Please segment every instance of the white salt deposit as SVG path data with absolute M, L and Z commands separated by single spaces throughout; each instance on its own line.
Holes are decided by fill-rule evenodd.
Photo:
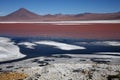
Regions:
M 0 38 L 0 42 L 5 43 L 11 41 L 9 38 L 1 37 Z
M 62 25 L 69 24 L 73 24 L 86 23 L 120 23 L 120 20 L 88 20 L 90 21 L 86 20 L 88 21 L 32 21 L 34 22 L 30 21 L 32 22 L 28 21 L 23 21 L 25 22 L 19 21 L 18 22 L 12 21 L 4 21 L 6 22 L 2 21 L 0 23 L 46 23 L 59 24 L 64 24 Z
M 77 44 L 84 44 L 95 45 L 108 46 L 120 46 L 120 41 L 98 41 L 94 42 L 77 42 Z
M 102 41 L 100 42 L 94 42 L 91 44 L 99 45 L 112 46 L 120 46 L 120 41 Z
M 20 51 L 19 47 L 14 44 L 14 42 L 13 42 L 8 38 L 0 37 L 0 62 L 3 61 L 13 60 L 16 59 L 25 57 L 25 55 L 23 55 Z
M 103 54 L 115 55 L 119 55 L 120 57 L 120 52 L 99 52 L 95 54 L 102 54 L 105 55 Z
M 39 41 L 34 43 L 38 44 L 47 45 L 54 46 L 56 48 L 63 50 L 72 50 L 83 49 L 87 49 L 84 47 L 79 46 L 75 45 L 72 45 L 64 43 L 52 41 Z
M 25 45 L 27 47 L 25 48 L 36 49 L 33 47 L 37 45 L 36 44 L 28 42 L 21 42 L 17 44 L 20 45 Z
M 120 53 L 116 53 L 108 52 L 97 52 L 99 53 L 89 54 L 55 54 L 52 56 L 58 56 L 63 55 L 70 56 L 76 58 L 115 58 L 120 59 L 120 57 L 119 56 L 109 55 L 106 54 L 110 54 L 120 54 Z M 100 56 L 100 54 L 101 54 L 101 55 Z

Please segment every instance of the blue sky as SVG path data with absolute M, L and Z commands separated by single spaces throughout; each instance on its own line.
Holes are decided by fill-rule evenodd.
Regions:
M 68 14 L 75 14 L 88 12 L 93 13 L 105 13 L 116 12 L 120 11 L 120 0 L 0 0 L 0 16 L 6 15 L 20 8 L 25 8 L 32 11 L 33 12 L 37 13 L 38 14 L 55 14 L 59 13 Z

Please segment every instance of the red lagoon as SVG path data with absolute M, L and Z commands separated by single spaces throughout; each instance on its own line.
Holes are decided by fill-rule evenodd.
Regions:
M 0 34 L 3 35 L 20 36 L 27 36 L 25 37 L 30 36 L 40 36 L 57 37 L 66 37 L 77 38 L 81 38 L 98 39 L 120 39 L 120 24 L 118 23 L 114 24 L 110 23 L 100 24 L 102 23 L 86 24 L 79 24 L 75 25 L 77 24 L 69 25 L 70 24 L 64 25 L 59 25 L 43 23 L 0 23 Z

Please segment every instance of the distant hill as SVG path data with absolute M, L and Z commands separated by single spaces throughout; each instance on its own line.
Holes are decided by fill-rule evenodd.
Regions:
M 111 20 L 120 19 L 120 12 L 115 12 L 117 13 L 90 13 L 78 14 L 74 16 L 77 17 L 79 18 L 77 19 L 86 20 Z
M 49 21 L 64 20 L 113 20 L 120 19 L 120 12 L 112 13 L 85 13 L 81 14 L 67 15 L 60 14 L 52 15 L 51 14 L 45 15 L 39 15 L 24 8 L 20 8 L 20 9 L 5 16 L 0 17 L 0 21 Z
M 6 21 L 11 20 L 11 21 L 18 20 L 29 20 L 36 19 L 40 18 L 40 15 L 34 13 L 24 8 L 22 8 L 18 9 L 18 10 L 7 15 L 3 17 L 2 16 L 2 20 Z

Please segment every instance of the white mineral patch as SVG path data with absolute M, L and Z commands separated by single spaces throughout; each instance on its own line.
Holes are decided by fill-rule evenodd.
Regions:
M 77 42 L 77 44 L 82 44 L 95 45 L 108 46 L 120 46 L 120 41 L 98 41 L 94 42 Z
M 13 21 L 1 21 L 0 23 L 46 23 L 59 24 L 64 24 L 62 25 L 69 24 L 73 24 L 86 23 L 120 23 L 120 20 L 88 20 L 86 21 L 35 21 L 37 22 L 33 21 L 23 21 L 25 22 L 21 21 L 15 21 L 17 22 Z
M 104 41 L 100 42 L 96 42 L 92 44 L 100 45 L 111 46 L 120 46 L 120 41 Z
M 75 45 L 72 45 L 64 43 L 52 41 L 39 41 L 34 43 L 38 44 L 47 45 L 54 46 L 56 48 L 63 50 L 72 50 L 83 49 L 87 49 L 84 47 L 79 46 Z
M 120 52 L 99 52 L 95 54 L 102 54 L 105 55 L 103 54 L 115 55 L 119 55 L 120 57 Z
M 70 56 L 76 58 L 119 58 L 120 60 L 120 57 L 118 56 L 110 55 L 106 55 L 110 53 L 111 54 L 113 53 L 111 52 L 97 52 L 99 53 L 89 54 L 55 54 L 52 56 L 58 56 L 63 55 Z M 116 54 L 118 53 L 114 53 L 112 54 Z M 103 54 L 101 55 L 98 54 Z M 118 54 L 120 54 L 119 52 Z
M 0 62 L 3 61 L 5 61 L 17 59 L 25 57 L 25 55 L 23 55 L 20 51 L 19 47 L 14 44 L 14 42 L 13 42 L 8 38 L 0 37 Z
M 27 47 L 25 48 L 36 49 L 33 47 L 37 45 L 36 44 L 28 42 L 21 42 L 17 44 L 20 45 L 25 45 Z
M 1 37 L 0 38 L 0 42 L 5 43 L 11 41 L 9 38 Z

